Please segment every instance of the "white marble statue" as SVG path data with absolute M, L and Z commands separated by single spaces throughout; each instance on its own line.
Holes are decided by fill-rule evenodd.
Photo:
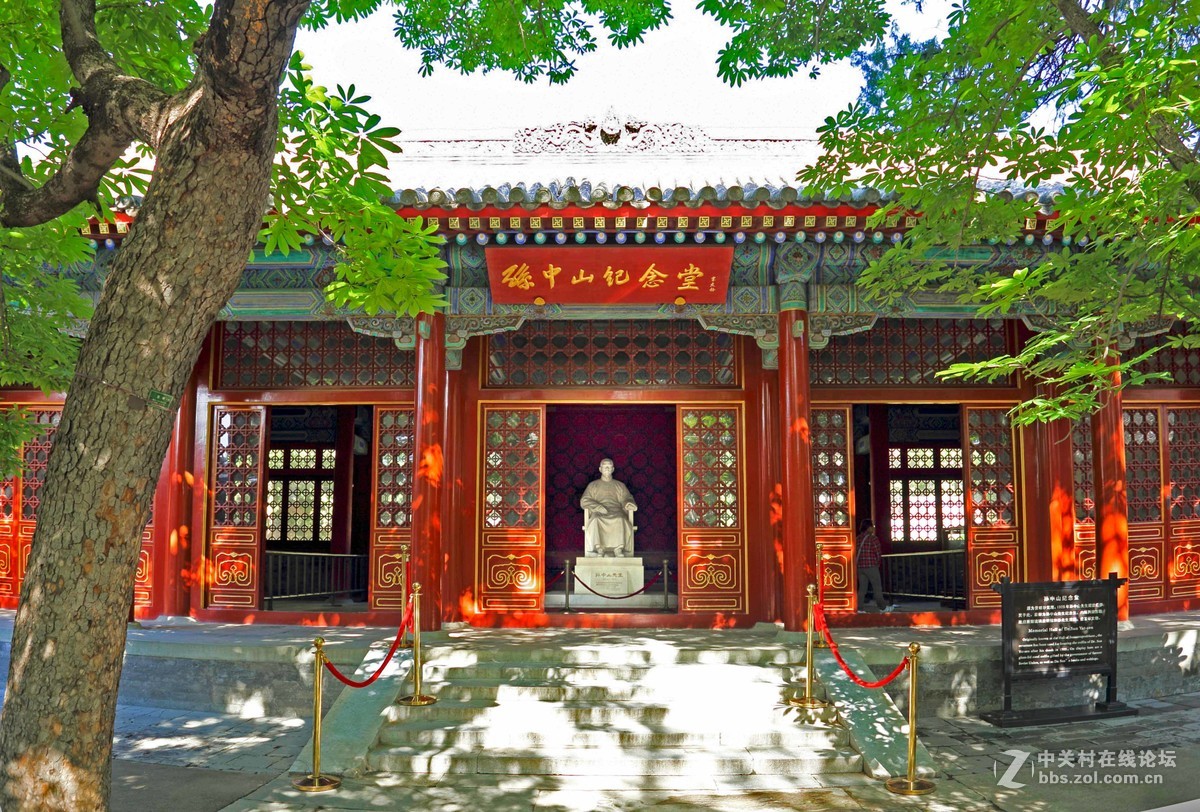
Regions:
M 628 557 L 634 554 L 634 536 L 633 513 L 637 508 L 632 496 L 624 484 L 612 477 L 615 467 L 612 460 L 606 458 L 599 464 L 600 478 L 589 483 L 581 499 L 585 521 L 584 526 L 585 556 L 605 556 Z

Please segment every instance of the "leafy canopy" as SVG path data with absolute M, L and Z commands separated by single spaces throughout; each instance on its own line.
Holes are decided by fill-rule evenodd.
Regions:
M 1195 220 L 1200 199 L 1197 126 L 1200 121 L 1200 4 L 1167 0 L 1097 3 L 984 0 L 954 7 L 947 36 L 939 43 L 896 40 L 872 53 L 872 80 L 860 101 L 826 122 L 820 133 L 823 157 L 799 175 L 802 182 L 835 191 L 854 185 L 872 186 L 895 196 L 875 217 L 876 223 L 902 212 L 920 212 L 918 224 L 905 241 L 872 264 L 862 281 L 884 303 L 914 289 L 940 288 L 979 308 L 982 315 L 1024 313 L 1041 332 L 1018 353 L 982 363 L 954 365 L 949 376 L 990 379 L 1020 371 L 1043 385 L 1044 395 L 1021 407 L 1019 422 L 1088 414 L 1111 387 L 1114 364 L 1127 385 L 1145 382 L 1140 356 L 1115 357 L 1114 350 L 1134 336 L 1162 330 L 1177 320 L 1191 329 L 1200 321 L 1200 237 Z M 947 259 L 961 246 L 1020 241 L 1025 218 L 1036 216 L 1040 207 L 1054 209 L 1065 247 L 1039 264 L 985 273 Z M 1194 346 L 1197 338 L 1176 335 L 1167 344 Z
M 831 192 L 866 184 L 893 194 L 877 220 L 907 210 L 922 214 L 907 240 L 872 265 L 863 281 L 880 301 L 931 286 L 957 293 L 986 313 L 1027 312 L 1044 331 L 1020 353 L 985 364 L 954 368 L 950 374 L 988 377 L 1019 370 L 1051 386 L 1024 418 L 1086 412 L 1105 385 L 1111 349 L 1124 334 L 1167 320 L 1197 321 L 1197 236 L 1191 220 L 1200 197 L 1196 150 L 1199 5 L 1173 0 L 1082 4 L 987 0 L 955 8 L 941 42 L 914 42 L 896 30 L 881 0 L 794 3 L 781 0 L 699 0 L 698 8 L 732 30 L 716 71 L 730 84 L 788 74 L 851 57 L 869 82 L 861 100 L 827 122 L 820 134 L 825 155 L 799 179 Z M 316 238 L 335 244 L 343 257 L 327 293 L 334 306 L 368 312 L 420 312 L 444 304 L 435 286 L 443 277 L 437 237 L 421 223 L 407 223 L 392 214 L 386 169 L 399 151 L 396 126 L 381 121 L 355 87 L 321 88 L 298 52 L 284 77 L 272 200 L 260 238 L 269 251 L 291 251 Z M 668 0 L 398 0 L 314 0 L 302 24 L 314 29 L 392 9 L 396 36 L 404 46 L 420 50 L 424 74 L 439 64 L 463 72 L 504 70 L 525 81 L 565 82 L 575 73 L 575 57 L 594 50 L 601 35 L 619 47 L 633 46 L 672 17 Z M 142 194 L 152 177 L 151 150 L 143 144 L 114 164 L 95 190 L 94 201 L 40 226 L 0 230 L 0 384 L 22 383 L 60 392 L 69 376 L 77 341 L 64 331 L 88 315 L 89 302 L 49 269 L 88 261 L 93 248 L 77 232 L 89 215 L 106 216 L 118 200 Z M 72 99 L 72 78 L 60 38 L 57 2 L 0 3 L 0 43 L 0 171 L 42 185 L 67 159 L 87 130 L 88 120 Z M 195 80 L 195 45 L 207 27 L 209 6 L 194 0 L 115 1 L 97 5 L 97 38 L 125 71 L 171 94 Z M 1070 247 L 1038 266 L 983 274 L 944 259 L 960 246 L 1018 239 L 1023 221 L 1039 206 L 1024 190 L 1050 184 L 1059 190 L 1052 204 Z M 0 425 L 0 471 L 12 470 L 14 439 L 23 436 L 9 413 Z M 1134 358 L 1119 366 L 1127 381 L 1139 381 Z

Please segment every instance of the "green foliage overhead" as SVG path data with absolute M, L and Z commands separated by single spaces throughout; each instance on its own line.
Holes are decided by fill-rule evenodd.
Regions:
M 985 379 L 1020 371 L 1043 385 L 1044 395 L 1021 408 L 1019 421 L 1085 414 L 1111 386 L 1116 348 L 1130 337 L 1161 329 L 1169 321 L 1183 321 L 1192 331 L 1200 321 L 1200 235 L 1194 222 L 1200 200 L 1197 126 L 1200 121 L 1200 5 L 1169 0 L 1105 4 L 986 0 L 954 8 L 947 37 L 937 45 L 899 42 L 886 69 L 877 71 L 862 100 L 826 122 L 820 132 L 823 158 L 800 174 L 800 182 L 835 191 L 862 184 L 895 194 L 894 200 L 875 217 L 877 224 L 902 211 L 922 214 L 907 240 L 872 265 L 862 281 L 884 302 L 914 289 L 935 288 L 956 293 L 984 314 L 1026 312 L 1042 332 L 1019 353 L 985 363 L 955 366 L 948 374 Z M 943 257 L 962 245 L 1017 241 L 1024 224 L 1048 203 L 1068 247 L 1041 265 L 986 272 L 928 258 L 934 248 Z M 1118 366 L 1126 384 L 1143 383 L 1138 357 L 1122 357 Z M 888 48 L 877 49 L 873 64 L 887 61 Z

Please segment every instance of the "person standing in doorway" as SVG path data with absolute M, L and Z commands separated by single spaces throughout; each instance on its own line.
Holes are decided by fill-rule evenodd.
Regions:
M 883 595 L 881 576 L 881 548 L 872 520 L 863 520 L 856 541 L 856 563 L 858 582 L 857 611 L 864 612 L 868 586 L 872 591 L 875 604 L 880 612 L 889 611 L 893 608 L 886 604 Z

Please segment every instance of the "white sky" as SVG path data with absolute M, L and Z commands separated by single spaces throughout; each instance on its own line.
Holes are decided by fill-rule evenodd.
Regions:
M 716 76 L 716 55 L 727 40 L 727 31 L 684 1 L 673 4 L 674 18 L 666 26 L 647 35 L 642 45 L 619 51 L 602 39 L 596 52 L 576 58 L 577 75 L 564 86 L 551 86 L 545 80 L 529 86 L 501 72 L 463 76 L 440 66 L 429 79 L 418 76 L 419 54 L 404 50 L 392 34 L 391 13 L 380 13 L 368 20 L 300 34 L 296 47 L 304 52 L 320 85 L 350 84 L 373 97 L 369 108 L 382 116 L 385 123 L 402 128 L 404 139 L 505 136 L 522 127 L 599 118 L 611 107 L 621 116 L 637 117 L 650 123 L 675 122 L 702 127 L 714 136 L 812 138 L 823 119 L 848 105 L 857 95 L 862 76 L 847 64 L 826 66 L 817 80 L 809 79 L 805 70 L 792 77 L 754 81 L 732 89 Z M 944 29 L 944 11 L 949 3 L 929 3 L 925 14 L 918 16 L 910 5 L 895 9 L 905 28 L 926 34 Z

